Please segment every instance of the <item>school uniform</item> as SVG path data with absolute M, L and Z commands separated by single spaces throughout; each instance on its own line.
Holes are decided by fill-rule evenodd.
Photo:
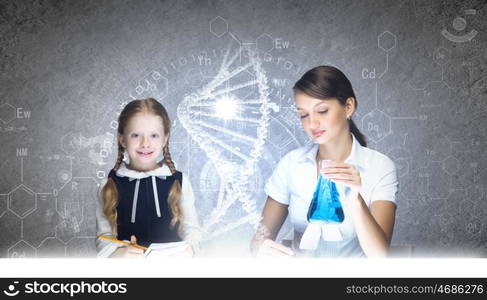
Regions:
M 317 182 L 317 170 L 316 157 L 319 144 L 312 144 L 291 151 L 282 158 L 266 184 L 264 189 L 267 195 L 278 202 L 288 206 L 289 216 L 294 229 L 293 248 L 300 250 L 307 255 L 325 257 L 364 257 L 365 255 L 359 243 L 351 214 L 350 202 L 348 198 L 350 189 L 342 184 L 336 183 L 345 217 L 342 223 L 322 225 L 308 223 L 307 215 Z M 352 133 L 352 150 L 349 156 L 344 162 L 355 166 L 360 173 L 362 184 L 360 194 L 369 208 L 374 201 L 381 200 L 390 201 L 396 204 L 396 195 L 398 188 L 398 184 L 395 165 L 391 159 L 380 152 L 361 146 Z
M 173 216 L 167 200 L 173 183 L 178 180 L 182 188 L 181 206 L 184 224 L 184 231 L 183 238 L 193 244 L 199 239 L 198 222 L 194 204 L 194 195 L 188 177 L 178 171 L 172 174 L 169 168 L 165 165 L 149 172 L 140 172 L 128 169 L 123 162 L 116 172 L 112 170 L 108 175 L 114 182 L 117 188 L 119 199 L 117 207 L 117 239 L 121 240 L 130 241 L 131 234 L 137 237 L 137 244 L 148 247 L 151 243 L 164 243 L 181 241 L 182 239 L 178 234 L 179 222 L 171 229 L 170 223 Z M 97 224 L 97 236 L 102 235 L 113 237 L 110 223 L 103 212 L 103 200 L 100 193 L 96 214 Z M 121 245 L 98 238 L 96 242 L 98 257 L 108 257 Z M 106 179 L 102 186 L 106 185 Z

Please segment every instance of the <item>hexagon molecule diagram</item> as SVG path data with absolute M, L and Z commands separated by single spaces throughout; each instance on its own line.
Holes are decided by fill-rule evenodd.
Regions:
M 428 83 L 424 90 L 424 103 L 420 106 L 427 107 L 436 107 L 440 106 L 447 101 L 450 97 L 450 87 L 443 81 L 433 81 Z
M 214 34 L 215 36 L 220 37 L 224 35 L 224 34 L 228 32 L 228 25 L 227 21 L 223 18 L 219 16 L 218 16 L 211 21 L 210 22 L 210 32 Z
M 397 41 L 397 40 L 396 36 L 389 31 L 384 32 L 378 36 L 378 47 L 383 50 L 383 51 L 388 52 L 391 50 L 396 47 Z
M 387 136 L 391 133 L 391 120 L 389 116 L 383 112 L 377 109 L 375 109 L 368 113 L 363 117 L 362 121 L 364 134 L 368 137 L 374 142 L 378 142 Z
M 22 240 L 18 242 L 8 250 L 8 257 L 13 258 L 21 258 L 32 257 L 36 257 L 36 249 L 24 241 L 22 241 Z
M 434 61 L 438 64 L 442 66 L 446 64 L 449 61 L 450 57 L 450 51 L 442 47 L 440 47 L 436 49 L 433 54 Z
M 8 208 L 21 219 L 36 208 L 36 198 L 35 193 L 25 186 L 21 184 L 9 193 Z
M 2 124 L 7 124 L 13 120 L 16 116 L 16 108 L 13 106 L 7 103 L 3 103 L 5 104 L 0 105 L 0 121 L 4 123 Z
M 260 51 L 265 52 L 269 52 L 274 49 L 274 39 L 269 35 L 265 33 L 261 35 L 256 39 L 257 49 Z

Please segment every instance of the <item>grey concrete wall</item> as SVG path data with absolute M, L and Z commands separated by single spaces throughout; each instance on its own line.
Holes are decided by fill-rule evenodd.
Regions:
M 114 126 L 122 104 L 133 98 L 155 97 L 167 107 L 173 121 L 171 151 L 179 169 L 188 174 L 196 193 L 196 203 L 203 233 L 203 248 L 208 255 L 247 255 L 247 245 L 253 231 L 252 222 L 261 210 L 265 199 L 263 186 L 279 159 L 287 152 L 309 142 L 293 109 L 292 84 L 309 68 L 323 64 L 335 65 L 344 71 L 353 83 L 359 103 L 355 121 L 368 138 L 369 147 L 387 154 L 397 164 L 400 183 L 397 216 L 393 242 L 407 256 L 486 256 L 486 142 L 487 80 L 486 57 L 487 8 L 484 1 L 42 1 L 2 1 L 0 10 L 0 257 L 77 257 L 94 255 L 95 222 L 94 211 L 98 186 L 115 161 Z M 241 119 L 223 122 L 201 114 L 189 125 L 176 113 L 187 95 L 202 96 L 205 88 L 240 101 L 256 100 L 243 108 Z M 248 176 L 231 180 L 221 176 L 226 166 L 247 166 Z M 280 234 L 282 240 L 291 237 L 288 221 Z M 218 155 L 210 154 L 212 146 L 221 150 Z M 203 145 L 208 136 L 214 137 L 216 141 Z M 225 210 L 218 207 L 218 200 L 229 208 Z M 248 53 L 258 53 L 260 63 Z M 230 71 L 236 71 L 234 77 L 227 79 Z M 216 142 L 228 146 L 218 148 Z

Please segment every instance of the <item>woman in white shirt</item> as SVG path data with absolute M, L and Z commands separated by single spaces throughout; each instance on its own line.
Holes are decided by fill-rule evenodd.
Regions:
M 294 87 L 296 107 L 304 130 L 313 140 L 315 144 L 296 149 L 285 155 L 278 164 L 265 187 L 268 197 L 263 210 L 262 220 L 251 245 L 252 252 L 258 256 L 287 256 L 300 254 L 335 257 L 341 256 L 352 257 L 386 257 L 394 228 L 396 205 L 395 198 L 398 184 L 394 163 L 385 155 L 367 148 L 365 138 L 351 119 L 357 107 L 357 102 L 351 83 L 341 71 L 332 66 L 319 66 L 308 71 L 296 83 Z M 336 183 L 345 218 L 342 223 L 325 225 L 310 224 L 307 219 L 308 211 L 320 172 L 327 178 Z M 288 214 L 294 228 L 294 236 L 292 249 L 274 241 Z M 320 170 L 319 164 L 320 160 L 328 160 L 325 167 Z

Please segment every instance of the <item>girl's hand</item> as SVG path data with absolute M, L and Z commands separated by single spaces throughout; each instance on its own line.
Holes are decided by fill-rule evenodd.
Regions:
M 352 192 L 358 194 L 362 186 L 361 177 L 359 172 L 356 167 L 350 164 L 338 162 L 326 161 L 322 167 L 321 172 L 325 178 L 329 179 L 336 183 L 340 183 L 350 188 Z
M 133 234 L 130 241 L 131 245 L 130 246 L 118 248 L 111 257 L 118 258 L 138 258 L 136 259 L 144 258 L 144 252 L 142 249 L 135 247 L 136 243 L 136 238 Z
M 253 246 L 256 247 L 255 255 L 257 258 L 276 257 L 289 257 L 294 256 L 294 253 L 292 249 L 274 241 L 270 239 L 264 239 L 264 240 Z

